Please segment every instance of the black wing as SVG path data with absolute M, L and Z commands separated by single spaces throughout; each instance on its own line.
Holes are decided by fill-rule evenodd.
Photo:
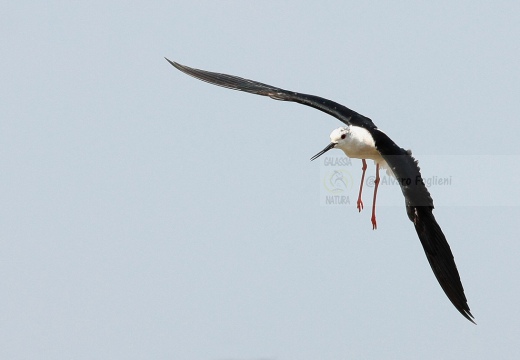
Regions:
M 401 187 L 405 200 L 408 217 L 414 224 L 417 233 L 425 252 L 430 265 L 439 283 L 447 296 L 459 312 L 466 318 L 474 323 L 467 301 L 457 268 L 449 245 L 432 212 L 434 207 L 432 199 L 423 181 L 417 161 L 411 156 L 411 152 L 398 147 L 386 134 L 376 129 L 370 131 L 375 140 L 376 147 L 392 170 Z
M 315 108 L 335 117 L 347 125 L 354 125 L 370 129 L 375 129 L 376 127 L 370 119 L 342 105 L 330 100 L 316 96 L 289 91 L 266 84 L 235 76 L 196 69 L 185 66 L 165 58 L 169 63 L 179 70 L 191 76 L 203 81 L 216 85 L 232 89 L 270 97 L 277 100 L 296 102 L 302 104 Z
M 400 184 L 406 203 L 407 212 L 410 219 L 413 222 L 431 267 L 436 277 L 447 296 L 460 313 L 469 320 L 473 322 L 455 262 L 450 248 L 442 232 L 433 215 L 433 201 L 422 179 L 417 162 L 410 153 L 396 145 L 389 137 L 378 129 L 370 119 L 338 103 L 316 96 L 289 91 L 262 83 L 234 76 L 191 68 L 166 59 L 174 67 L 187 74 L 203 81 L 220 86 L 232 89 L 270 97 L 277 100 L 297 102 L 320 110 L 337 118 L 345 124 L 359 126 L 368 130 L 374 138 L 377 149 L 389 165 Z
M 413 207 L 407 206 L 407 211 L 414 224 L 430 265 L 438 281 L 451 302 L 462 315 L 469 320 L 474 323 L 472 314 L 471 314 L 457 268 L 449 245 L 445 237 L 432 212 L 431 208 L 418 206 Z

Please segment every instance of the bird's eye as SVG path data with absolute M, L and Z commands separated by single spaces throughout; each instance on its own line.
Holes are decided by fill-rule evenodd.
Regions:
M 341 137 L 341 139 L 345 139 L 346 138 L 346 134 L 342 134 Z

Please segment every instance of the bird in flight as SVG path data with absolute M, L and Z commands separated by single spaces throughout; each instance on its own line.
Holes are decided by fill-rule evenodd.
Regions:
M 375 209 L 380 167 L 385 169 L 396 178 L 404 196 L 407 215 L 413 223 L 433 272 L 445 293 L 454 306 L 465 318 L 474 323 L 474 318 L 470 311 L 454 258 L 449 245 L 433 214 L 433 201 L 423 181 L 418 164 L 410 152 L 397 145 L 367 117 L 333 101 L 316 96 L 286 90 L 255 81 L 235 76 L 201 70 L 182 65 L 165 58 L 175 68 L 197 79 L 219 86 L 269 97 L 276 100 L 295 102 L 315 108 L 335 117 L 346 125 L 334 130 L 330 136 L 331 142 L 321 151 L 311 158 L 312 161 L 332 149 L 341 149 L 349 158 L 358 158 L 362 160 L 362 176 L 357 205 L 359 211 L 364 208 L 361 198 L 365 172 L 367 167 L 366 159 L 375 160 L 376 172 L 371 222 L 374 230 L 377 226 Z

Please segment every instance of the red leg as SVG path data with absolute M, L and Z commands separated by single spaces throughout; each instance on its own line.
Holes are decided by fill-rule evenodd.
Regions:
M 362 194 L 363 184 L 364 184 L 365 174 L 367 167 L 366 160 L 364 159 L 362 159 L 362 165 L 363 163 L 362 170 L 362 176 L 360 185 L 359 194 L 357 201 L 357 206 L 359 213 L 363 208 L 363 203 L 361 198 Z
M 379 164 L 376 164 L 376 177 L 374 183 L 375 187 L 374 188 L 374 194 L 373 199 L 372 214 L 371 221 L 373 226 L 373 230 L 377 229 L 376 217 L 375 213 L 376 209 L 376 199 L 378 187 L 380 181 L 379 170 Z

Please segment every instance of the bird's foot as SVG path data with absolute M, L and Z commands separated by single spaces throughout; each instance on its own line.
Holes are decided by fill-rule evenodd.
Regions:
M 357 203 L 357 208 L 360 213 L 363 208 L 363 203 L 361 199 L 362 198 L 358 198 Z
M 375 214 L 373 214 L 371 218 L 371 221 L 373 226 L 373 230 L 376 230 L 377 228 L 377 224 Z

